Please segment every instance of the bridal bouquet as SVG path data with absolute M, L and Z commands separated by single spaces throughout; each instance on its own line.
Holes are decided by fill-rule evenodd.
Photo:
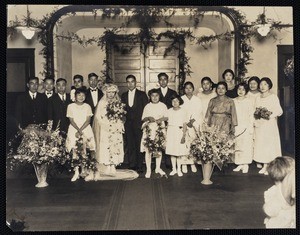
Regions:
M 151 133 L 152 131 L 149 125 L 149 123 L 145 123 L 144 125 L 146 136 L 143 141 L 143 145 L 150 151 L 148 152 L 154 153 L 154 158 L 156 155 L 155 153 L 163 151 L 165 148 L 166 142 L 165 131 L 164 131 L 166 127 L 163 126 L 163 123 L 156 124 L 158 125 L 158 127 L 155 133 L 155 137 L 153 138 L 151 138 Z
M 256 109 L 254 113 L 254 117 L 256 120 L 261 119 L 269 120 L 270 118 L 270 114 L 271 116 L 272 112 L 267 110 L 267 108 L 263 107 L 260 107 L 256 108 Z
M 91 141 L 84 136 L 82 136 L 76 140 L 76 144 L 75 146 L 68 155 L 68 158 L 67 165 L 68 163 L 71 169 L 70 170 L 76 167 L 76 166 L 80 166 L 88 170 L 91 170 L 95 172 L 97 169 L 97 161 L 92 153 L 91 149 L 90 151 L 90 147 L 89 142 Z
M 52 163 L 56 161 L 62 163 L 66 160 L 65 145 L 65 139 L 60 135 L 58 127 L 54 132 L 52 129 L 52 121 L 49 121 L 47 125 L 45 124 L 32 124 L 22 130 L 18 132 L 14 139 L 8 143 L 9 148 L 7 156 L 8 163 L 12 166 L 9 167 L 12 169 L 20 164 L 27 163 L 39 164 L 48 163 Z
M 221 132 L 215 127 L 211 127 L 205 126 L 203 131 L 196 131 L 196 138 L 191 142 L 190 149 L 190 154 L 192 158 L 196 161 L 200 161 L 203 163 L 215 163 L 221 171 L 223 164 L 230 160 L 230 156 L 234 151 L 232 148 L 234 144 L 234 136 L 226 134 L 225 132 Z
M 106 109 L 106 115 L 109 121 L 118 122 L 116 121 L 121 120 L 123 122 L 125 122 L 125 114 L 126 116 L 125 104 L 121 103 L 121 101 L 113 101 L 115 102 L 108 103 Z

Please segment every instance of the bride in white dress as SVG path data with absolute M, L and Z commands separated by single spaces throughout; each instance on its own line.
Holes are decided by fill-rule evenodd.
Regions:
M 95 135 L 96 148 L 96 152 L 95 156 L 98 163 L 97 170 L 94 174 L 90 174 L 86 179 L 87 181 L 94 180 L 119 179 L 134 179 L 138 177 L 138 175 L 135 171 L 129 170 L 116 170 L 116 166 L 122 163 L 124 159 L 123 135 L 124 131 L 124 120 L 114 111 L 118 111 L 122 112 L 123 108 L 118 94 L 118 87 L 114 84 L 105 84 L 102 88 L 104 95 L 100 101 L 99 101 L 95 111 L 93 126 L 94 135 Z M 107 106 L 113 107 L 114 112 L 109 115 Z

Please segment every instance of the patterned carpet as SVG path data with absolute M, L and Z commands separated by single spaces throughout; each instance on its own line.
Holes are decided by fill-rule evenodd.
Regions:
M 35 188 L 36 179 L 32 177 L 22 178 L 7 178 L 7 222 L 13 219 L 26 222 L 24 231 L 70 231 L 105 230 L 148 230 L 193 229 L 264 228 L 263 220 L 265 215 L 262 210 L 263 200 L 263 192 L 272 185 L 268 176 L 258 175 L 255 165 L 251 165 L 249 174 L 245 174 L 232 172 L 232 166 L 221 172 L 215 168 L 212 178 L 214 185 L 207 186 L 200 184 L 202 177 L 200 167 L 197 173 L 190 172 L 182 177 L 175 176 L 167 178 L 159 178 L 154 172 L 151 179 L 140 178 L 130 181 L 108 181 L 86 182 L 82 180 L 71 183 L 69 176 L 48 179 L 49 186 L 45 188 Z

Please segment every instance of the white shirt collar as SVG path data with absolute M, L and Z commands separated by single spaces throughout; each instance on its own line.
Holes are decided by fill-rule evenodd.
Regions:
M 32 98 L 33 94 L 36 98 L 37 92 L 33 93 L 32 93 L 30 90 L 29 93 Z
M 63 96 L 66 101 L 66 93 L 63 94 L 63 95 L 59 93 L 58 94 L 61 100 L 63 100 Z
M 135 93 L 136 89 L 135 87 L 132 91 L 130 89 L 129 92 L 131 93 Z

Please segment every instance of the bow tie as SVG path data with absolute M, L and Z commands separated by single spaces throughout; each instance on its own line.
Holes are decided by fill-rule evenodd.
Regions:
M 98 90 L 96 89 L 91 89 L 90 88 L 91 92 L 94 92 Z
M 48 92 L 45 94 L 50 95 L 52 94 L 52 92 Z

